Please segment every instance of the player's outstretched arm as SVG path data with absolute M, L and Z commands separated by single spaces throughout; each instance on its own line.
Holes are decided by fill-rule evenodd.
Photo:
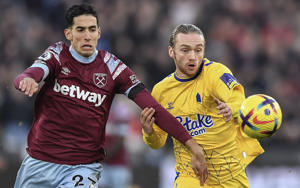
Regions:
M 131 90 L 134 95 L 130 94 L 129 93 L 129 98 L 133 100 L 141 109 L 149 108 L 153 108 L 155 111 L 154 116 L 155 120 L 155 124 L 157 125 L 163 130 L 179 141 L 183 144 L 188 140 L 192 138 L 183 126 L 177 120 L 174 116 L 173 116 L 165 109 L 155 100 L 147 89 L 142 86 L 136 86 L 141 88 L 134 88 Z
M 197 144 L 195 140 L 191 139 L 184 144 L 190 149 L 191 153 L 192 151 L 191 166 L 194 172 L 198 177 L 200 181 L 200 185 L 203 186 L 208 176 L 208 172 L 207 165 L 205 158 L 205 155 L 202 147 L 198 144 Z
M 23 92 L 24 92 L 24 94 L 30 97 L 34 95 L 33 94 L 37 92 L 38 90 L 38 83 L 33 79 L 29 77 L 26 77 L 24 78 L 20 81 L 18 89 Z
M 196 143 L 182 125 L 178 122 L 174 116 L 173 116 L 159 104 L 155 100 L 147 89 L 143 88 L 144 89 L 135 88 L 133 91 L 135 95 L 130 95 L 132 100 L 142 109 L 149 108 L 153 108 L 155 111 L 154 116 L 156 124 L 163 130 L 182 143 L 187 146 L 192 153 L 192 159 L 191 161 L 193 170 L 196 173 L 200 180 L 201 185 L 205 185 L 204 184 L 207 177 L 208 173 L 204 152 L 201 146 Z
M 142 127 L 143 139 L 146 144 L 153 149 L 159 149 L 165 145 L 167 139 L 168 133 L 167 133 L 159 128 L 158 126 L 154 124 L 155 119 L 153 116 L 155 112 L 156 111 L 152 108 L 144 108 L 146 109 L 142 110 L 140 117 L 140 122 Z
M 35 93 L 38 91 L 38 83 L 43 77 L 44 73 L 43 69 L 36 67 L 32 67 L 34 68 L 29 68 L 25 70 L 22 74 L 18 75 L 15 80 L 14 83 L 15 88 L 21 91 L 22 92 L 24 92 L 24 94 L 30 97 Z

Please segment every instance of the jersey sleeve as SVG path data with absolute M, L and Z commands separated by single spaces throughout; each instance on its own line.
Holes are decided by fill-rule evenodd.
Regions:
M 131 89 L 138 84 L 141 83 L 137 78 L 136 76 L 130 68 L 120 60 L 114 56 L 114 55 L 107 52 L 104 58 L 104 60 L 107 65 L 109 69 L 113 80 L 115 81 L 116 85 L 116 92 L 118 93 L 125 94 L 127 97 L 130 92 Z
M 161 130 L 156 124 L 153 124 L 153 126 L 154 132 L 150 135 L 149 135 L 142 130 L 143 135 L 143 139 L 146 144 L 153 149 L 159 149 L 165 145 L 167 139 L 167 135 L 168 135 L 165 131 Z
M 54 75 L 60 70 L 61 65 L 59 57 L 61 52 L 63 48 L 63 44 L 62 42 L 58 42 L 51 46 L 46 49 L 43 53 L 43 54 L 38 57 L 31 66 L 31 68 L 34 67 L 38 67 L 42 69 L 43 69 L 44 73 L 42 80 L 46 80 L 46 78 Z
M 27 77 L 33 78 L 37 83 L 44 80 L 48 77 L 49 73 L 54 73 L 57 69 L 57 65 L 59 61 L 58 59 L 59 55 L 57 53 L 61 51 L 55 49 L 57 49 L 60 45 L 62 50 L 62 46 L 62 43 L 55 43 L 57 44 L 53 45 L 46 49 L 44 53 L 35 60 L 33 64 L 22 73 L 15 78 L 14 84 L 16 89 L 19 89 L 19 85 L 21 81 L 22 80 Z
M 146 144 L 150 147 L 154 149 L 159 149 L 165 145 L 167 139 L 168 133 L 159 128 L 154 122 L 153 127 L 154 132 L 150 135 L 146 134 L 143 129 L 143 132 L 142 130 L 143 135 L 143 139 Z M 159 102 L 159 96 L 156 91 L 156 87 L 154 87 L 152 92 L 152 96 L 153 96 L 155 100 Z
M 221 64 L 217 64 L 217 65 L 212 72 L 214 73 L 210 75 L 210 82 L 213 96 L 219 99 L 224 102 L 231 108 L 233 116 L 234 117 L 238 114 L 238 110 L 242 102 L 245 98 L 244 89 L 243 87 L 233 75 L 231 71 L 225 66 Z

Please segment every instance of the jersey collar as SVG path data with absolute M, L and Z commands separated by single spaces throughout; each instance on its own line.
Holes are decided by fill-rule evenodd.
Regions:
M 184 82 L 190 81 L 195 79 L 195 78 L 199 76 L 202 71 L 205 60 L 204 61 L 203 59 L 198 72 L 194 77 L 186 79 L 182 79 L 176 76 L 176 75 L 174 72 L 174 77 L 177 81 Z
M 96 51 L 89 57 L 84 57 L 78 54 L 72 46 L 72 44 L 69 48 L 69 50 L 72 56 L 78 61 L 84 64 L 88 64 L 94 61 L 98 53 L 98 50 L 94 50 Z

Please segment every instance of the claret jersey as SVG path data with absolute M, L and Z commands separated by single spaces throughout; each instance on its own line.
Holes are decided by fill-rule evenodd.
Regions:
M 85 58 L 76 54 L 73 48 L 68 46 L 61 41 L 49 47 L 34 63 L 31 67 L 41 67 L 44 71 L 44 84 L 36 97 L 34 116 L 33 124 L 28 137 L 28 145 L 27 152 L 34 158 L 46 161 L 62 164 L 78 164 L 89 163 L 102 160 L 105 154 L 102 148 L 104 143 L 105 135 L 105 126 L 110 109 L 111 104 L 115 94 L 128 94 L 131 88 L 140 82 L 129 68 L 112 54 L 106 51 L 100 50 L 95 52 L 93 56 Z
M 209 60 L 205 58 L 202 63 L 199 72 L 195 77 L 188 79 L 182 79 L 178 77 L 173 73 L 154 86 L 152 93 L 153 97 L 178 120 L 189 133 L 203 148 L 205 152 L 209 175 L 206 184 L 213 185 L 219 184 L 233 178 L 244 170 L 245 166 L 259 154 L 264 151 L 256 139 L 247 138 L 240 134 L 236 120 L 234 119 L 226 123 L 225 119 L 222 114 L 218 116 L 214 97 L 228 104 L 235 116 L 244 98 L 244 90 L 241 84 L 235 78 L 227 67 L 221 64 Z M 178 176 L 196 177 L 191 167 L 191 154 L 185 146 L 180 143 L 175 139 L 173 139 L 176 164 L 176 171 Z M 154 124 L 155 132 L 150 135 L 144 134 L 144 141 L 151 147 L 157 149 L 163 146 L 166 142 L 167 134 Z M 246 145 L 253 147 L 244 147 Z

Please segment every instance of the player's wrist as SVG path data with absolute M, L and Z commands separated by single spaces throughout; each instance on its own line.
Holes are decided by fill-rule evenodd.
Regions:
M 151 136 L 152 135 L 154 131 L 152 127 L 152 131 L 151 129 L 148 129 L 142 128 L 142 130 L 145 136 Z
M 204 152 L 202 147 L 193 139 L 188 139 L 190 140 L 186 141 L 185 145 L 186 145 L 193 155 L 198 155 L 196 156 L 203 155 L 204 157 Z

